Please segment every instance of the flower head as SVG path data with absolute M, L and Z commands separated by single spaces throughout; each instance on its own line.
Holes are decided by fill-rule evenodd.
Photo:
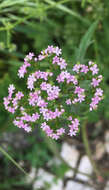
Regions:
M 8 96 L 4 98 L 4 105 L 6 110 L 15 115 L 15 118 L 13 122 L 15 126 L 22 128 L 27 132 L 31 132 L 33 127 L 38 123 L 41 128 L 47 135 L 53 139 L 58 139 L 65 133 L 71 136 L 75 136 L 78 132 L 80 124 L 79 118 L 81 117 L 77 114 L 77 105 L 80 109 L 81 104 L 89 105 L 89 111 L 92 111 L 98 108 L 98 104 L 103 98 L 103 90 L 99 87 L 102 80 L 102 75 L 98 75 L 99 71 L 97 64 L 91 61 L 87 64 L 83 64 L 79 63 L 75 64 L 72 69 L 69 69 L 66 61 L 62 56 L 61 58 L 62 51 L 59 47 L 55 47 L 51 45 L 41 52 L 37 57 L 31 51 L 24 59 L 24 64 L 19 68 L 18 73 L 19 78 L 24 78 L 25 76 L 26 81 L 27 89 L 23 92 L 16 90 L 13 84 L 9 85 L 8 92 Z M 48 64 L 46 69 L 44 69 L 45 62 Z M 90 95 L 91 97 L 89 101 Z

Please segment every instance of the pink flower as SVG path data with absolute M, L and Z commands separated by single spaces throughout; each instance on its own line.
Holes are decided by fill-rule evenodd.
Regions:
M 26 67 L 26 65 L 22 65 L 19 70 L 18 73 L 19 78 L 23 78 L 25 73 L 27 72 Z
M 37 91 L 33 92 L 32 94 L 32 91 L 29 95 L 29 100 L 28 98 L 29 104 L 30 105 L 35 106 L 37 103 L 39 97 L 40 91 Z
M 37 62 L 38 60 L 37 56 L 36 58 L 35 56 L 34 61 Z
M 75 85 L 79 84 L 78 83 L 78 82 L 75 76 L 73 75 L 68 74 L 70 75 L 66 77 L 67 81 L 67 83 L 70 83 L 71 82 Z
M 63 69 L 66 69 L 67 64 L 63 58 L 60 58 L 59 62 L 57 63 L 60 67 L 61 71 Z
M 92 75 L 98 74 L 99 68 L 98 70 L 97 64 L 94 64 L 94 65 L 90 67 L 91 72 L 92 70 Z
M 40 70 L 38 71 L 37 71 L 34 73 L 30 75 L 29 76 L 27 80 L 27 88 L 31 90 L 35 89 L 34 88 L 34 82 L 35 82 L 39 79 L 44 79 L 46 82 L 48 80 L 48 76 L 50 76 L 50 77 L 54 74 L 50 72 L 41 72 Z
M 55 53 L 54 52 L 54 48 L 51 44 L 51 46 L 48 46 L 47 51 L 49 54 Z
M 47 83 L 46 82 L 42 82 L 40 86 L 41 90 L 45 90 L 46 92 L 47 88 Z M 50 84 L 50 86 L 51 86 L 51 85 Z
M 101 82 L 98 78 L 98 80 L 95 78 L 93 78 L 91 84 L 93 87 L 99 86 L 100 81 Z
M 85 95 L 79 94 L 78 95 L 78 100 L 80 103 L 84 101 L 85 101 Z
M 72 104 L 71 99 L 67 99 L 66 102 L 67 105 L 71 105 Z
M 88 64 L 90 66 L 95 64 L 91 61 L 89 61 Z
M 75 98 L 72 103 L 75 104 L 75 103 L 80 102 L 80 103 L 84 101 L 85 100 L 85 96 L 84 91 L 86 91 L 82 88 L 79 87 L 81 86 L 76 86 L 75 89 L 74 93 L 77 94 L 78 98 Z
M 34 83 L 36 80 L 35 76 L 34 75 L 34 74 L 30 75 L 29 76 L 27 82 L 27 88 L 31 90 L 34 89 Z
M 60 66 L 60 68 L 61 70 L 66 68 L 67 64 L 65 60 L 66 59 L 60 58 L 57 56 L 56 55 L 53 59 L 53 62 L 51 63 L 55 64 L 55 63 Z
M 57 134 L 53 133 L 51 137 L 52 137 L 52 139 L 58 140 L 59 138 L 59 136 Z
M 89 70 L 88 66 L 87 66 L 83 64 L 76 64 L 75 66 L 74 64 L 73 71 L 75 71 L 77 73 L 82 72 L 86 74 Z
M 9 106 L 7 110 L 11 113 L 14 114 L 15 112 L 15 108 L 10 106 Z
M 74 93 L 77 94 L 85 93 L 83 92 L 86 91 L 82 88 L 79 87 L 81 86 L 76 86 L 75 89 Z
M 50 127 L 45 123 L 47 122 L 45 122 L 41 124 L 41 127 L 43 131 L 46 131 L 44 132 L 48 135 L 46 136 L 51 136 L 53 132 L 54 131 L 50 129 Z
M 69 116 L 68 119 L 70 121 L 72 121 L 72 116 Z
M 51 100 L 50 101 L 58 98 L 59 96 L 59 92 L 61 91 L 58 86 L 51 86 L 53 87 L 49 90 L 47 90 L 47 94 L 48 94 L 47 100 Z
M 92 98 L 92 101 L 90 105 L 90 110 L 91 112 L 94 108 L 94 110 L 97 108 L 98 104 L 101 99 L 99 96 L 96 96 Z
M 46 107 L 48 103 L 46 102 L 45 101 L 45 100 L 40 97 L 42 96 L 39 96 L 37 102 L 37 106 L 40 107 Z
M 103 90 L 101 88 L 97 88 L 96 91 L 95 96 L 103 96 Z
M 72 119 L 70 126 L 69 124 L 70 131 L 69 129 L 69 135 L 71 136 L 75 136 L 78 131 L 78 127 L 80 124 L 79 125 L 79 121 L 76 117 L 73 121 Z
M 12 84 L 10 85 L 9 86 L 8 91 L 10 95 L 10 97 L 11 97 L 15 89 L 14 85 Z
M 31 60 L 32 60 L 32 59 L 34 55 L 35 54 L 30 52 L 26 57 L 25 59 L 26 61 Z
M 38 57 L 39 62 L 40 61 L 46 58 L 46 56 L 40 54 Z
M 82 72 L 86 74 L 89 70 L 88 66 L 84 65 L 81 65 L 81 71 L 79 72 Z
M 8 97 L 4 97 L 3 101 L 4 99 L 4 105 L 6 110 L 8 110 L 8 106 L 10 103 L 9 98 Z
M 65 133 L 65 129 L 63 128 L 59 128 L 61 129 L 57 129 L 57 135 L 60 136 L 64 133 Z
M 78 82 L 75 76 L 73 75 L 72 75 L 66 71 L 63 71 L 58 75 L 56 81 L 57 79 L 58 83 L 66 81 L 65 80 L 66 78 L 67 83 L 71 83 L 70 82 L 74 84 L 75 86 Z
M 27 72 L 27 67 L 30 67 L 32 65 L 26 61 L 28 60 L 25 59 L 24 63 L 20 68 L 18 71 L 18 74 L 19 78 L 24 78 L 24 76 Z
M 16 92 L 16 99 L 19 100 L 23 97 L 24 97 L 24 94 L 21 92 L 19 90 L 17 94 Z
M 81 66 L 80 64 L 75 64 L 73 68 L 73 72 L 74 71 L 77 73 L 79 73 Z
M 58 48 L 60 47 L 56 47 L 55 49 L 54 47 L 54 52 L 57 56 L 61 55 L 61 49 Z
M 79 101 L 78 98 L 74 98 L 74 101 L 73 99 L 72 104 L 74 104 L 78 102 Z
M 13 95 L 15 88 L 13 84 L 11 85 L 9 85 L 8 90 L 9 94 L 8 97 L 4 97 L 3 101 L 4 100 L 3 104 L 4 102 L 5 109 L 12 113 L 13 114 L 14 114 L 19 105 L 18 106 L 19 100 L 22 100 L 20 99 L 24 96 L 22 92 L 18 91 L 18 94 L 17 92 L 14 98 L 12 98 L 12 94 Z M 12 104 L 10 107 L 9 104 Z
M 57 79 L 58 83 L 63 82 L 64 82 L 64 81 L 66 77 L 67 72 L 62 71 L 59 75 L 58 74 L 56 81 Z
M 39 119 L 40 115 L 36 112 L 37 113 L 32 114 L 31 118 L 31 122 L 34 122 Z
M 59 58 L 60 57 L 56 56 L 54 57 L 53 58 L 53 63 L 52 61 L 53 64 L 58 63 L 59 63 Z
M 15 126 L 20 127 L 18 128 L 23 128 L 26 132 L 30 132 L 32 130 L 30 126 L 27 124 L 23 124 L 25 123 L 21 120 L 18 120 L 21 118 L 16 118 L 13 122 Z

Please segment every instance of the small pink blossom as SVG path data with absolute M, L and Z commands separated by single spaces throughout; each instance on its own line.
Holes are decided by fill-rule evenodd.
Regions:
M 94 64 L 94 65 L 90 67 L 91 72 L 92 70 L 92 75 L 98 74 L 99 68 L 98 70 L 97 64 Z
M 80 124 L 79 125 L 79 121 L 76 117 L 74 120 L 72 120 L 70 125 L 69 126 L 70 130 L 69 128 L 69 135 L 71 136 L 75 136 L 76 135 L 78 131 L 78 127 Z
M 67 105 L 71 105 L 72 104 L 71 99 L 67 99 L 66 102 Z
M 74 93 L 77 94 L 85 93 L 84 92 L 85 90 L 79 86 L 76 86 Z
M 92 101 L 90 105 L 90 110 L 91 112 L 94 108 L 94 110 L 97 109 L 98 104 L 101 99 L 101 97 L 97 96 L 96 96 L 92 98 Z
M 80 64 L 75 64 L 73 68 L 73 72 L 74 71 L 77 73 L 79 73 L 81 66 Z
M 97 88 L 96 91 L 95 96 L 103 96 L 103 90 L 101 88 Z
M 99 84 L 101 81 L 101 79 L 92 78 L 92 80 L 91 85 L 95 88 L 97 86 L 99 86 Z
M 81 69 L 80 72 L 82 72 L 86 74 L 89 70 L 88 66 L 85 65 L 81 65 Z

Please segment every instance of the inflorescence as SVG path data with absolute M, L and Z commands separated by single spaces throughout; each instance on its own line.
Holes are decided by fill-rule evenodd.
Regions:
M 57 140 L 60 136 L 66 133 L 71 136 L 76 135 L 79 129 L 80 122 L 79 120 L 79 116 L 72 112 L 72 107 L 77 105 L 83 103 L 88 106 L 89 111 L 97 109 L 98 104 L 103 98 L 103 91 L 99 86 L 102 80 L 102 75 L 99 75 L 99 70 L 96 63 L 89 61 L 87 65 L 78 63 L 74 65 L 72 69 L 67 69 L 67 64 L 65 60 L 60 56 L 62 52 L 58 47 L 48 46 L 48 48 L 41 52 L 39 56 L 35 57 L 34 53 L 30 53 L 24 58 L 24 63 L 18 71 L 19 78 L 26 78 L 27 84 L 27 92 L 16 91 L 14 84 L 9 85 L 8 92 L 9 93 L 8 97 L 4 97 L 4 103 L 5 109 L 11 113 L 16 115 L 14 121 L 13 120 L 14 125 L 25 130 L 25 131 L 30 132 L 36 123 L 40 123 L 41 129 L 50 137 Z M 88 80 L 88 88 L 83 87 L 83 85 Z M 46 72 L 44 66 L 47 62 L 47 67 Z

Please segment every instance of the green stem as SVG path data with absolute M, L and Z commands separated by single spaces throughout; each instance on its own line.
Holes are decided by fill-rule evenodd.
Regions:
M 101 176 L 100 172 L 97 167 L 95 161 L 93 160 L 91 151 L 90 146 L 88 140 L 87 132 L 85 131 L 87 131 L 86 126 L 87 128 L 87 120 L 83 123 L 82 130 L 82 137 L 86 152 L 88 156 L 93 167 L 95 173 L 97 177 Z
M 86 0 L 82 0 L 81 6 L 83 7 L 81 8 L 84 8 Z
M 7 30 L 7 48 L 11 47 L 10 46 L 10 32 L 11 31 Z
M 76 168 L 74 168 L 69 165 L 68 164 L 61 156 L 58 149 L 57 145 L 55 141 L 49 138 L 45 135 L 44 136 L 46 144 L 47 142 L 48 147 L 57 158 L 61 161 L 63 162 L 61 163 L 64 163 L 68 168 L 72 170 L 76 173 L 80 173 L 81 174 L 89 177 L 92 178 L 92 176 L 83 172 L 81 172 Z
M 1 146 L 0 149 L 0 150 L 11 162 L 19 169 L 26 175 L 28 176 L 28 172 L 27 174 L 24 169 L 10 156 Z

